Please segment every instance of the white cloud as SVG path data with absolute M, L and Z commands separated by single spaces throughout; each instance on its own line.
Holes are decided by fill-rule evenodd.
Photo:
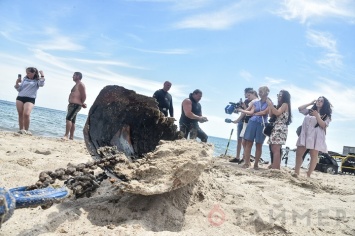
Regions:
M 336 52 L 337 51 L 336 42 L 332 37 L 331 34 L 323 32 L 309 30 L 307 33 L 308 43 L 310 46 L 321 47 L 326 49 L 332 52 Z
M 33 49 L 32 51 L 34 55 L 34 57 L 38 59 L 38 61 L 40 61 L 48 66 L 52 66 L 56 68 L 58 68 L 69 71 L 76 71 L 75 69 L 75 65 L 74 65 L 71 63 L 67 63 L 63 60 L 62 59 L 52 55 L 52 54 L 45 52 L 39 49 Z
M 126 33 L 127 36 L 137 42 L 143 42 L 144 40 L 136 35 L 131 33 Z
M 76 51 L 84 49 L 84 47 L 80 45 L 73 42 L 71 38 L 63 36 L 56 36 L 51 39 L 43 41 L 39 41 L 35 46 L 36 47 L 39 49 L 44 50 L 51 50 L 70 51 Z
M 253 16 L 257 15 L 257 9 L 253 8 L 254 4 L 249 1 L 241 1 L 233 5 L 225 7 L 222 9 L 208 13 L 203 13 L 188 17 L 179 22 L 175 23 L 173 27 L 182 29 L 187 28 L 195 28 L 211 30 L 220 30 L 229 28 L 235 24 L 241 22 L 250 18 Z
M 266 80 L 268 85 L 280 84 L 284 82 L 286 80 L 280 79 L 278 79 L 270 77 L 265 77 L 265 81 Z
M 132 49 L 142 52 L 158 54 L 172 54 L 177 55 L 188 54 L 192 51 L 191 50 L 187 49 L 175 49 L 159 50 L 149 50 L 136 48 L 132 48 Z
M 240 74 L 240 78 L 241 77 L 247 81 L 249 81 L 253 78 L 252 74 L 247 71 L 244 70 L 240 71 L 239 76 Z
M 186 10 L 197 9 L 205 6 L 214 1 L 212 0 L 127 0 L 125 1 L 137 2 L 141 2 L 160 3 L 168 3 L 172 4 L 172 8 L 175 10 Z
M 317 63 L 322 66 L 325 67 L 331 68 L 331 69 L 335 70 L 343 66 L 342 58 L 343 58 L 342 56 L 337 53 L 326 53 L 323 59 L 318 60 Z
M 324 49 L 325 51 L 324 57 L 321 59 L 317 60 L 317 63 L 323 67 L 327 67 L 332 69 L 336 69 L 342 67 L 343 64 L 342 61 L 343 56 L 338 53 L 337 47 L 337 43 L 335 39 L 333 39 L 332 35 L 328 33 L 310 30 L 307 33 L 308 45 L 312 47 L 319 47 Z
M 116 66 L 129 68 L 136 69 L 141 69 L 146 70 L 148 69 L 143 67 L 137 66 L 135 66 L 125 62 L 122 62 L 110 60 L 90 60 L 86 59 L 70 58 L 66 58 L 66 60 L 70 61 L 70 60 L 79 62 L 88 64 L 103 65 L 111 65 Z
M 173 0 L 174 4 L 173 9 L 178 10 L 185 10 L 198 9 L 206 6 L 210 4 L 214 0 Z
M 345 19 L 345 20 L 353 23 L 355 19 L 355 2 L 352 0 L 284 0 L 281 6 L 281 8 L 275 13 L 287 20 L 298 20 L 302 23 L 305 23 L 313 19 L 317 19 L 318 20 L 332 17 Z
M 57 29 L 48 27 L 41 31 L 34 31 L 21 33 L 21 38 L 19 35 L 20 28 L 14 29 L 7 31 L 0 31 L 0 35 L 1 35 L 9 41 L 19 44 L 24 45 L 28 47 L 42 50 L 53 50 L 70 51 L 74 51 L 83 50 L 84 46 L 78 44 L 71 38 L 58 33 Z M 11 25 L 16 25 L 15 23 Z

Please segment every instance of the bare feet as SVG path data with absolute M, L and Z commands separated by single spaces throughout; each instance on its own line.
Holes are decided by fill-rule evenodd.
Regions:
M 299 174 L 298 174 L 294 172 L 294 173 L 291 174 L 292 177 L 298 178 L 299 176 Z
M 254 169 L 257 170 L 259 170 L 259 166 L 258 165 L 254 165 Z
M 67 141 L 68 140 L 68 136 L 64 136 L 60 139 Z
M 242 168 L 246 168 L 245 169 L 250 167 L 250 164 L 244 163 L 246 164 L 242 165 Z
M 23 134 L 27 134 L 26 130 L 20 130 L 16 133 Z
M 272 169 L 272 165 L 271 163 L 268 167 L 268 169 Z

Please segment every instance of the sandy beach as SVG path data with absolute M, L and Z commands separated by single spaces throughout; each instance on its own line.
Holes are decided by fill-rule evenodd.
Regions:
M 147 196 L 120 191 L 106 179 L 91 198 L 68 199 L 45 210 L 41 208 L 17 209 L 14 214 L 0 229 L 0 235 L 167 235 L 355 235 L 355 175 L 332 175 L 315 171 L 311 179 L 305 178 L 305 170 L 301 170 L 301 177 L 293 178 L 291 169 L 284 168 L 280 171 L 267 169 L 266 165 L 261 166 L 261 170 L 244 169 L 239 165 L 228 162 L 228 158 L 214 157 L 208 163 L 197 179 L 186 186 L 166 193 Z M 68 163 L 78 164 L 92 160 L 83 141 L 63 141 L 59 139 L 24 135 L 11 132 L 0 131 L 0 186 L 7 188 L 31 185 L 37 181 L 39 173 L 44 170 L 53 170 L 60 167 L 66 167 Z M 202 155 L 198 158 L 206 158 Z

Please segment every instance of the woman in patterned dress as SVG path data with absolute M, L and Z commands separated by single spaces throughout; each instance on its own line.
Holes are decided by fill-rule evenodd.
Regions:
M 274 124 L 274 128 L 272 131 L 267 144 L 271 145 L 271 150 L 273 154 L 273 162 L 271 168 L 274 169 L 280 169 L 281 160 L 280 149 L 286 142 L 288 131 L 288 126 L 292 121 L 291 107 L 290 98 L 290 93 L 285 90 L 281 90 L 278 95 L 278 103 L 276 107 L 274 107 L 271 100 L 269 98 L 267 101 L 269 109 L 269 116 L 277 116 Z
M 325 141 L 326 137 L 326 128 L 329 124 L 331 120 L 332 106 L 329 101 L 325 97 L 321 96 L 316 100 L 301 106 L 298 108 L 301 113 L 305 115 L 304 120 L 302 124 L 302 130 L 300 134 L 296 144 L 297 148 L 296 153 L 296 159 L 295 174 L 299 175 L 301 164 L 302 166 L 303 159 L 302 157 L 306 150 L 310 148 L 310 155 L 311 157 L 310 166 L 307 172 L 307 177 L 311 177 L 310 176 L 315 168 L 318 161 L 318 152 L 320 151 L 327 154 L 327 146 Z M 313 105 L 311 109 L 306 108 Z

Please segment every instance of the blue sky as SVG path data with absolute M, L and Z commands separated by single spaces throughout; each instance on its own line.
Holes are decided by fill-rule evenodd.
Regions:
M 73 85 L 72 73 L 81 70 L 88 94 L 87 103 L 90 107 L 101 89 L 107 85 L 120 85 L 150 97 L 167 79 L 173 83 L 171 91 L 177 120 L 181 113 L 181 101 L 196 88 L 203 90 L 202 106 L 204 114 L 210 121 L 200 125 L 209 136 L 228 138 L 233 125 L 224 122 L 224 118 L 237 118 L 236 114 L 230 115 L 224 114 L 224 107 L 231 101 L 239 101 L 245 87 L 257 88 L 264 85 L 270 86 L 270 99 L 276 102 L 276 94 L 282 89 L 289 90 L 292 100 L 293 122 L 289 127 L 288 147 L 294 148 L 297 138 L 295 130 L 302 122 L 304 116 L 297 112 L 297 107 L 321 96 L 326 96 L 334 106 L 333 119 L 327 131 L 327 143 L 330 150 L 342 152 L 343 146 L 355 146 L 355 0 L 288 0 L 284 1 L 260 0 L 126 0 L 84 1 L 0 0 L 0 68 L 2 72 L 0 91 L 0 100 L 15 101 L 17 93 L 13 86 L 19 73 L 24 75 L 26 66 L 34 66 L 45 72 L 46 84 L 38 93 L 36 105 L 61 110 L 66 110 L 68 94 Z M 88 113 L 88 108 L 80 112 Z

